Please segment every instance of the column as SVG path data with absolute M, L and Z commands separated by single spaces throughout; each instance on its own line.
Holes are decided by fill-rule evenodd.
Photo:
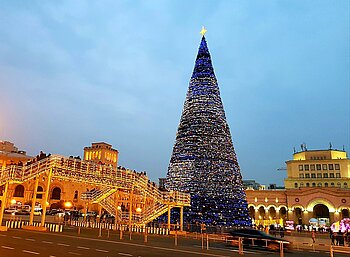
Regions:
M 183 212 L 184 208 L 182 205 L 180 208 L 180 231 L 183 231 Z
M 35 182 L 33 194 L 32 198 L 32 202 L 30 214 L 29 223 L 30 226 L 33 225 L 34 213 L 36 200 L 37 198 L 37 191 L 39 180 L 39 176 L 35 178 Z
M 168 205 L 168 209 L 167 222 L 167 227 L 170 231 L 171 225 L 171 207 L 172 206 Z
M 47 177 L 47 183 L 44 197 L 42 207 L 42 213 L 41 222 L 41 226 L 44 226 L 45 222 L 46 214 L 47 204 L 49 196 L 49 190 L 51 181 L 52 173 L 52 168 L 50 168 L 49 173 Z
M 2 201 L 0 215 L 0 228 L 2 225 L 2 223 L 4 211 L 6 204 L 7 197 L 8 187 L 9 183 L 8 182 L 5 184 L 5 188 L 4 190 L 2 198 L 1 196 Z

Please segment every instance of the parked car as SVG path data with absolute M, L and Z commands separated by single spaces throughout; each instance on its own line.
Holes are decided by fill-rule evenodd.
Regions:
M 280 246 L 280 242 L 283 242 L 283 247 L 287 250 L 291 248 L 291 242 L 282 238 L 279 238 L 269 235 L 262 231 L 253 229 L 236 229 L 238 230 L 233 230 L 229 232 L 228 241 L 229 241 L 231 245 L 233 245 L 237 246 L 238 244 L 238 240 L 239 238 L 243 238 L 243 246 L 256 247 L 262 247 L 275 251 L 279 250 Z
M 46 215 L 54 215 L 58 213 L 65 212 L 61 209 L 50 209 L 52 210 L 47 210 L 46 213 Z
M 15 215 L 18 211 L 18 209 L 14 207 L 10 207 L 10 208 L 5 209 L 4 213 L 11 214 Z

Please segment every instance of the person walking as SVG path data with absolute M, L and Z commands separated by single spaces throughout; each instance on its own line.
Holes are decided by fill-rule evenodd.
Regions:
M 314 244 L 315 242 L 316 234 L 315 233 L 315 229 L 313 229 L 312 232 L 311 236 L 313 241 Z

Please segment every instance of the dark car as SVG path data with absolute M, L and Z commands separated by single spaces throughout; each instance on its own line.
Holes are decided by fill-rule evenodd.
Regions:
M 262 247 L 267 248 L 267 249 L 276 251 L 280 249 L 280 244 L 282 241 L 283 245 L 283 249 L 290 249 L 291 243 L 285 239 L 279 238 L 269 235 L 262 231 L 253 229 L 239 229 L 237 230 L 233 230 L 229 232 L 229 234 L 228 241 L 229 241 L 231 245 L 238 245 L 238 238 L 242 238 L 243 242 L 243 246 L 256 247 Z

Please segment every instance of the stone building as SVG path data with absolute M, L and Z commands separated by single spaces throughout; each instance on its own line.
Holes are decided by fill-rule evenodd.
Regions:
M 246 189 L 249 212 L 256 223 L 268 225 L 281 219 L 285 222 L 287 220 L 294 221 L 294 224 L 309 224 L 310 218 L 323 219 L 329 224 L 349 216 L 350 206 L 350 191 L 349 187 L 350 179 L 350 162 L 345 151 L 331 149 L 325 150 L 311 150 L 303 149 L 303 151 L 294 153 L 292 160 L 286 161 L 287 169 L 287 177 L 285 180 L 285 189 L 258 190 Z

